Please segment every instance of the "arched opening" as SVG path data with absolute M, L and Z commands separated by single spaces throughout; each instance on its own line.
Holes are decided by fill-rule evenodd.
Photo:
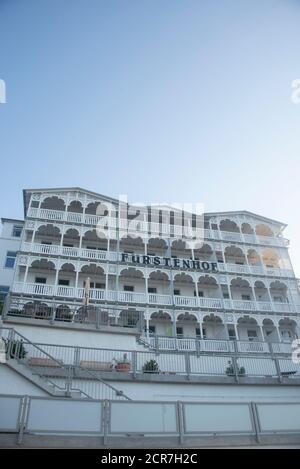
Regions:
M 120 239 L 120 251 L 129 254 L 138 254 L 143 255 L 145 252 L 145 246 L 143 241 L 141 237 L 136 237 L 126 236 Z M 130 257 L 129 255 L 129 259 L 130 261 Z
M 259 257 L 259 255 L 255 249 L 249 249 L 247 253 L 247 257 L 249 265 L 252 266 L 257 266 L 261 265 L 260 255 Z
M 84 253 L 92 258 L 92 253 L 89 254 L 89 251 L 95 251 L 106 252 L 108 248 L 108 241 L 104 232 L 99 230 L 93 229 L 91 230 L 87 230 L 84 234 L 82 238 L 82 248 L 88 251 L 88 252 Z
M 240 341 L 244 341 L 253 342 L 263 341 L 263 337 L 262 337 L 260 329 L 256 320 L 248 315 L 244 315 L 238 319 L 237 324 L 238 336 Z
M 54 285 L 55 281 L 55 264 L 52 262 L 45 259 L 34 260 L 28 270 L 27 283 L 36 284 L 33 293 L 39 294 L 44 294 L 48 292 L 47 285 Z M 48 294 L 51 294 L 50 290 Z
M 179 239 L 172 241 L 171 248 L 171 257 L 176 258 L 192 258 L 192 253 L 191 249 L 189 249 L 186 242 L 180 239 Z
M 280 268 L 279 260 L 279 256 L 277 254 L 275 250 L 271 249 L 264 249 L 262 252 L 262 257 L 265 267 L 272 268 Z
M 151 256 L 159 256 L 163 257 L 166 256 L 167 246 L 167 245 L 166 241 L 160 238 L 150 238 L 148 242 L 147 249 L 147 254 Z
M 225 220 L 221 220 L 219 226 L 220 231 L 225 231 L 229 232 L 238 233 L 240 232 L 239 227 L 235 222 L 229 219 L 223 219 Z
M 224 252 L 225 258 L 225 262 L 231 264 L 244 265 L 246 264 L 246 260 L 245 255 L 242 250 L 241 248 L 231 245 L 233 246 L 227 246 L 225 249 L 225 254 Z
M 270 283 L 270 294 L 272 299 L 274 303 L 285 303 L 285 304 L 289 303 L 288 296 L 288 290 L 287 285 L 280 281 L 275 281 Z
M 68 213 L 69 212 L 76 213 L 83 213 L 83 207 L 81 202 L 77 200 L 71 201 L 67 208 Z
M 39 227 L 37 231 L 35 232 L 34 241 L 35 243 L 44 245 L 43 246 L 43 253 L 46 253 L 51 252 L 51 248 L 47 246 L 55 245 L 59 245 L 60 244 L 61 234 L 60 229 L 56 226 L 50 224 L 46 224 Z
M 253 234 L 254 232 L 254 230 L 249 223 L 243 223 L 241 226 L 241 232 L 244 234 Z
M 226 336 L 226 332 L 223 321 L 222 320 L 218 315 L 211 313 L 212 314 L 208 314 L 203 317 L 202 328 L 203 339 L 219 339 L 223 340 L 227 338 Z
M 193 279 L 190 275 L 184 273 L 180 273 L 175 275 L 173 280 L 174 292 L 174 296 L 184 296 L 188 297 L 188 296 L 192 297 L 195 296 L 195 291 Z
M 77 229 L 70 228 L 64 233 L 63 238 L 63 247 L 64 247 L 68 249 L 63 249 L 63 252 L 67 255 L 70 250 L 68 248 L 79 247 L 80 243 L 80 237 L 79 233 Z
M 238 277 L 233 279 L 232 278 L 230 286 L 232 299 L 235 300 L 251 301 L 254 299 L 253 296 L 251 287 L 248 281 L 240 277 Z
M 279 321 L 279 331 L 281 342 L 290 343 L 294 340 L 298 338 L 296 330 L 297 326 L 297 322 L 292 319 L 288 318 L 284 318 Z
M 83 289 L 87 290 L 91 290 L 89 296 L 92 299 L 103 299 L 97 296 L 94 298 L 92 290 L 105 290 L 105 274 L 103 268 L 92 263 L 82 266 L 81 270 L 79 274 L 78 285 Z
M 197 318 L 193 313 L 185 312 L 178 315 L 177 314 L 176 327 L 176 332 L 177 338 L 195 338 L 200 335 L 199 324 Z
M 131 267 L 121 270 L 119 278 L 119 290 L 124 292 L 124 297 L 128 301 L 132 301 L 136 298 L 133 293 L 140 293 L 145 294 L 145 281 L 143 272 L 139 270 Z
M 195 248 L 194 252 L 195 260 L 206 261 L 211 261 L 213 257 L 213 250 L 209 244 L 206 243 L 201 246 L 202 247 L 196 248 Z
M 274 237 L 274 233 L 270 227 L 264 224 L 260 224 L 258 225 L 257 225 L 255 230 L 257 235 L 260 236 Z
M 272 320 L 268 318 L 265 318 L 263 321 L 263 328 L 264 340 L 269 343 L 275 343 L 280 341 L 280 337 L 278 335 L 277 329 Z
M 199 298 L 219 298 L 221 297 L 221 293 L 220 288 L 215 278 L 208 275 L 201 275 L 198 279 L 197 285 L 198 289 L 198 294 Z
M 45 198 L 41 204 L 41 209 L 47 209 L 51 210 L 64 211 L 66 210 L 66 206 L 64 200 L 56 196 L 51 196 L 53 197 L 49 197 Z
M 149 335 L 152 336 L 172 337 L 173 335 L 173 324 L 171 315 L 169 313 L 162 311 L 156 311 L 158 312 L 153 312 L 150 317 L 149 324 Z
M 155 296 L 156 295 L 170 295 L 170 281 L 168 276 L 166 272 L 158 271 L 152 271 L 149 276 L 148 281 L 148 290 L 149 298 L 151 303 L 156 302 L 163 301 L 163 299 Z
M 61 267 L 59 271 L 58 278 L 58 289 L 57 294 L 61 296 L 74 296 L 73 292 L 71 291 L 70 291 L 69 287 L 74 287 L 75 285 L 75 280 L 76 276 L 75 271 L 75 266 L 71 263 L 65 262 Z
M 268 289 L 264 283 L 263 281 L 257 281 L 254 283 L 254 287 L 255 297 L 256 301 L 261 302 L 269 302 L 270 300 L 269 294 L 268 293 Z

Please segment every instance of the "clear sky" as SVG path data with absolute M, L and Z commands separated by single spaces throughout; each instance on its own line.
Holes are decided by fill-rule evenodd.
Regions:
M 22 188 L 79 186 L 115 197 L 126 193 L 130 202 L 204 202 L 206 211 L 249 210 L 288 223 L 286 234 L 291 240 L 291 254 L 296 273 L 300 277 L 300 218 L 299 213 L 300 173 L 300 105 L 291 101 L 291 82 L 300 77 L 300 0 L 0 0 L 0 78 L 5 80 L 7 88 L 7 103 L 0 106 L 1 205 L 0 214 L 4 217 L 23 217 Z

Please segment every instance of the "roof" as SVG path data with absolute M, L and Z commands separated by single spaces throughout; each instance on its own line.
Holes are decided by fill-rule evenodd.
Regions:
M 22 224 L 24 224 L 24 220 L 17 219 L 7 218 L 3 218 L 2 216 L 1 221 L 2 223 L 9 222 L 17 223 Z

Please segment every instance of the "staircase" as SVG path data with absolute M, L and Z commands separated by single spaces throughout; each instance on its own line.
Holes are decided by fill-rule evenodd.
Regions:
M 104 398 L 115 399 L 117 398 L 130 400 L 130 398 L 122 391 L 109 384 L 93 371 L 74 366 L 66 365 L 60 360 L 51 355 L 42 348 L 42 346 L 35 344 L 18 332 L 12 328 L 0 327 L 0 341 L 5 344 L 5 352 L 6 356 L 5 365 L 16 372 L 53 397 L 86 398 L 94 399 L 93 393 L 87 393 L 84 389 L 84 379 L 77 379 L 77 371 L 84 371 L 85 378 L 97 385 L 105 397 L 97 395 L 97 398 Z M 75 378 L 79 387 L 74 387 L 73 382 Z

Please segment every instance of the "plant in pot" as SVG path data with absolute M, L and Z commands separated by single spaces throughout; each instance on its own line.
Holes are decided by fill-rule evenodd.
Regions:
M 152 359 L 148 361 L 143 365 L 142 370 L 145 373 L 159 373 L 159 366 L 157 362 L 154 360 Z
M 131 369 L 131 363 L 126 353 L 124 353 L 122 358 L 120 359 L 114 359 L 114 360 L 116 363 L 115 367 L 114 367 L 116 371 L 121 372 L 129 372 Z
M 25 349 L 24 344 L 22 340 L 14 340 L 9 339 L 5 340 L 5 345 L 6 353 L 10 353 L 8 358 L 15 359 L 24 359 L 26 356 L 27 352 Z
M 228 365 L 225 371 L 227 376 L 234 376 L 235 374 L 235 370 L 233 365 L 231 361 L 229 359 L 228 364 Z M 241 367 L 237 366 L 237 372 L 238 376 L 245 376 L 246 372 L 244 367 Z

